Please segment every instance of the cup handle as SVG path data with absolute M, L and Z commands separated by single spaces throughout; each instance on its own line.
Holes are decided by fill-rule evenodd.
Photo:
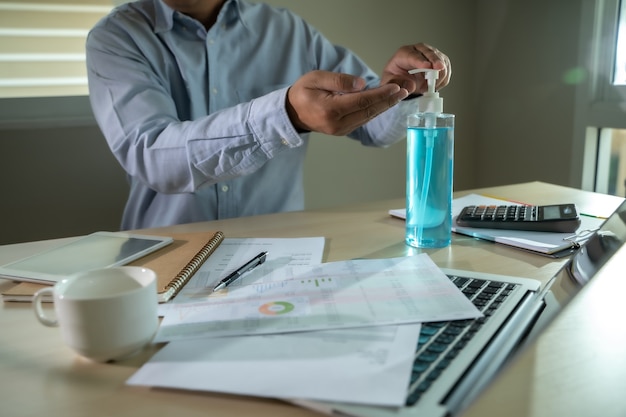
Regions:
M 34 294 L 32 302 L 36 318 L 44 325 L 50 327 L 54 327 L 58 326 L 58 322 L 56 319 L 52 319 L 46 316 L 42 307 L 42 297 L 48 294 L 52 297 L 54 289 L 53 287 L 47 287 L 39 290 Z

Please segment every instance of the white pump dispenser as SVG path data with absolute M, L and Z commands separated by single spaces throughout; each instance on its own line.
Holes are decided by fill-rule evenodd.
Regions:
M 427 83 L 427 91 L 417 99 L 417 112 L 407 117 L 407 161 L 406 222 L 405 241 L 410 246 L 421 248 L 435 248 L 448 246 L 451 242 L 452 216 L 452 209 L 454 130 L 454 115 L 443 113 L 443 100 L 435 89 L 439 73 L 438 69 L 413 69 L 407 72 L 411 74 L 423 73 Z
M 428 86 L 428 91 L 418 98 L 418 104 L 419 112 L 426 113 L 443 113 L 443 100 L 435 90 L 436 80 L 438 79 L 439 71 L 438 69 L 413 69 L 408 71 L 409 74 L 424 73 Z

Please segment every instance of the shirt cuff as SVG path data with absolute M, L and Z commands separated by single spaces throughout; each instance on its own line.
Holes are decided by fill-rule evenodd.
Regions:
M 272 155 L 285 147 L 294 148 L 304 144 L 304 139 L 294 126 L 288 116 L 285 104 L 287 91 L 289 87 L 285 87 L 255 99 L 251 101 L 249 117 L 249 123 L 255 137 L 268 155 Z

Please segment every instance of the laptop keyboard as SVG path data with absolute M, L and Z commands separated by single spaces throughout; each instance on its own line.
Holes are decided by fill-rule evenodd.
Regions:
M 422 323 L 418 344 L 413 365 L 406 405 L 411 406 L 416 404 L 423 395 L 450 364 L 463 348 L 489 319 L 503 302 L 512 292 L 516 285 L 502 282 L 455 276 L 448 276 L 454 283 L 473 303 L 484 315 L 482 318 L 441 322 Z

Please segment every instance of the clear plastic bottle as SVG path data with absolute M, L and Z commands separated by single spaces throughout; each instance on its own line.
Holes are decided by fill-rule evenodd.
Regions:
M 429 92 L 418 98 L 420 110 L 407 118 L 407 167 L 406 190 L 406 220 L 405 243 L 411 246 L 421 248 L 438 248 L 448 246 L 451 242 L 454 141 L 454 115 L 443 113 L 443 101 L 434 90 L 437 70 L 415 70 L 414 72 L 426 72 L 426 77 L 429 83 Z

